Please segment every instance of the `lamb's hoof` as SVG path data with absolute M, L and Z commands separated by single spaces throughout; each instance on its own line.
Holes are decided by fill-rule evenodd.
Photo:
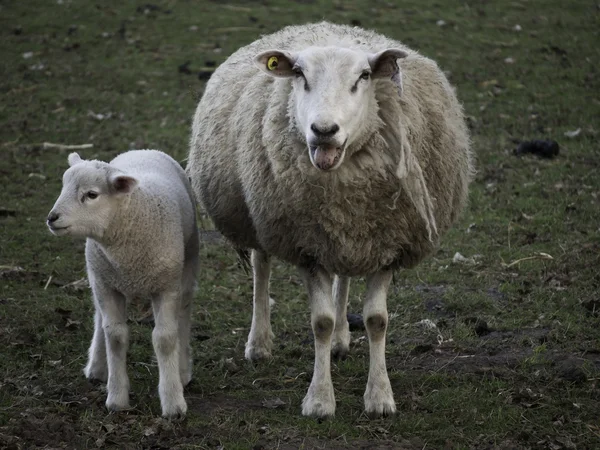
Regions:
M 396 411 L 396 407 L 391 388 L 389 384 L 387 386 L 375 388 L 368 386 L 364 395 L 365 411 L 368 416 L 372 418 L 393 415 Z
M 178 401 L 169 402 L 169 404 L 162 405 L 162 417 L 169 420 L 174 421 L 178 421 L 183 420 L 187 412 L 187 404 L 183 398 Z
M 312 384 L 302 403 L 302 415 L 318 418 L 334 417 L 336 407 L 334 394 L 332 386 L 313 389 Z
M 265 344 L 261 345 L 257 343 L 252 343 L 248 342 L 246 346 L 245 353 L 245 358 L 249 360 L 254 361 L 269 359 L 271 356 L 271 350 L 272 345 L 270 342 Z
M 108 371 L 107 367 L 93 367 L 89 365 L 83 369 L 85 377 L 89 380 L 93 382 L 97 382 L 106 383 L 108 378 Z

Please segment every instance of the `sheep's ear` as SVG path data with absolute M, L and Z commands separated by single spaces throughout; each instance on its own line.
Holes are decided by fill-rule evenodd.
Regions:
M 110 178 L 110 184 L 113 191 L 118 194 L 127 194 L 133 191 L 139 182 L 134 178 L 130 176 L 120 174 L 122 175 L 115 175 Z
M 287 52 L 276 50 L 269 50 L 255 56 L 254 61 L 255 65 L 264 72 L 275 77 L 289 77 L 295 75 L 293 68 L 297 58 L 297 56 Z
M 73 166 L 74 165 L 82 162 L 83 161 L 79 155 L 75 152 L 70 154 L 69 153 L 68 160 L 69 166 Z
M 398 89 L 398 93 L 402 94 L 402 74 L 396 61 L 409 55 L 403 50 L 391 48 L 393 49 L 387 49 L 369 56 L 368 60 L 372 70 L 372 78 L 390 78 L 396 85 Z

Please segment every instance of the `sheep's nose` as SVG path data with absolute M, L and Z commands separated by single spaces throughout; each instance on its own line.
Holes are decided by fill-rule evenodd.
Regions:
M 48 215 L 47 220 L 48 224 L 51 224 L 55 222 L 60 216 L 59 214 L 55 212 L 52 212 Z
M 316 123 L 312 123 L 310 127 L 314 134 L 318 137 L 327 137 L 332 136 L 339 131 L 339 126 L 335 123 L 329 126 L 328 125 L 322 126 L 324 125 L 317 125 Z

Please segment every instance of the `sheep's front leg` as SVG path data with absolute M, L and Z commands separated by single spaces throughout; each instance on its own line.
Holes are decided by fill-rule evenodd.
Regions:
M 163 417 L 170 418 L 177 418 L 184 415 L 187 411 L 187 406 L 184 398 L 179 366 L 180 359 L 179 324 L 180 312 L 182 299 L 180 289 L 174 289 L 163 293 L 152 300 L 155 322 L 155 326 L 152 335 L 152 340 L 158 363 L 159 371 L 159 384 L 158 388 Z
M 107 393 L 106 407 L 113 412 L 129 408 L 129 390 L 130 384 L 126 369 L 126 360 L 129 342 L 129 332 L 127 324 L 126 305 L 126 300 L 123 295 L 105 286 L 95 280 L 91 280 L 93 292 L 96 304 L 101 312 L 101 317 L 96 317 L 96 325 L 100 321 L 105 341 L 104 347 L 106 352 L 106 358 L 108 366 Z M 96 355 L 100 357 L 102 345 L 97 342 Z M 94 367 L 91 359 L 89 367 Z
M 107 382 L 108 376 L 107 355 L 105 337 L 103 326 L 102 313 L 95 299 L 94 301 L 95 305 L 94 326 L 94 331 L 92 340 L 88 354 L 88 361 L 84 371 L 85 376 L 90 380 L 98 380 L 102 382 Z
M 330 368 L 332 337 L 335 325 L 335 312 L 332 295 L 332 277 L 324 270 L 318 268 L 314 270 L 302 270 L 311 305 L 311 322 L 314 336 L 315 354 L 314 372 L 311 383 L 302 405 L 302 414 L 306 416 L 322 417 L 333 416 L 335 412 L 335 400 Z
M 336 313 L 335 326 L 332 343 L 332 357 L 342 359 L 346 357 L 349 351 L 350 337 L 351 339 L 347 317 L 347 310 L 350 281 L 350 277 L 340 276 L 335 276 L 333 286 L 333 295 L 336 307 Z
M 265 359 L 271 357 L 272 341 L 273 334 L 271 329 L 270 316 L 269 291 L 269 283 L 271 267 L 271 261 L 269 255 L 261 251 L 253 250 L 251 255 L 251 259 L 253 270 L 253 310 L 251 327 L 246 346 L 245 353 L 246 359 L 253 360 Z
M 364 396 L 365 410 L 369 415 L 378 416 L 396 413 L 396 409 L 392 391 L 386 367 L 385 352 L 385 343 L 388 318 L 386 301 L 387 293 L 392 277 L 392 271 L 382 271 L 367 277 L 367 291 L 363 311 L 363 315 L 369 340 L 370 362 L 368 380 Z

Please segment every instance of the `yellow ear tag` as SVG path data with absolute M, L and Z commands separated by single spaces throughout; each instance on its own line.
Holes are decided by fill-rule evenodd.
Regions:
M 268 59 L 267 66 L 270 71 L 275 70 L 278 66 L 278 58 L 275 56 L 273 56 Z

